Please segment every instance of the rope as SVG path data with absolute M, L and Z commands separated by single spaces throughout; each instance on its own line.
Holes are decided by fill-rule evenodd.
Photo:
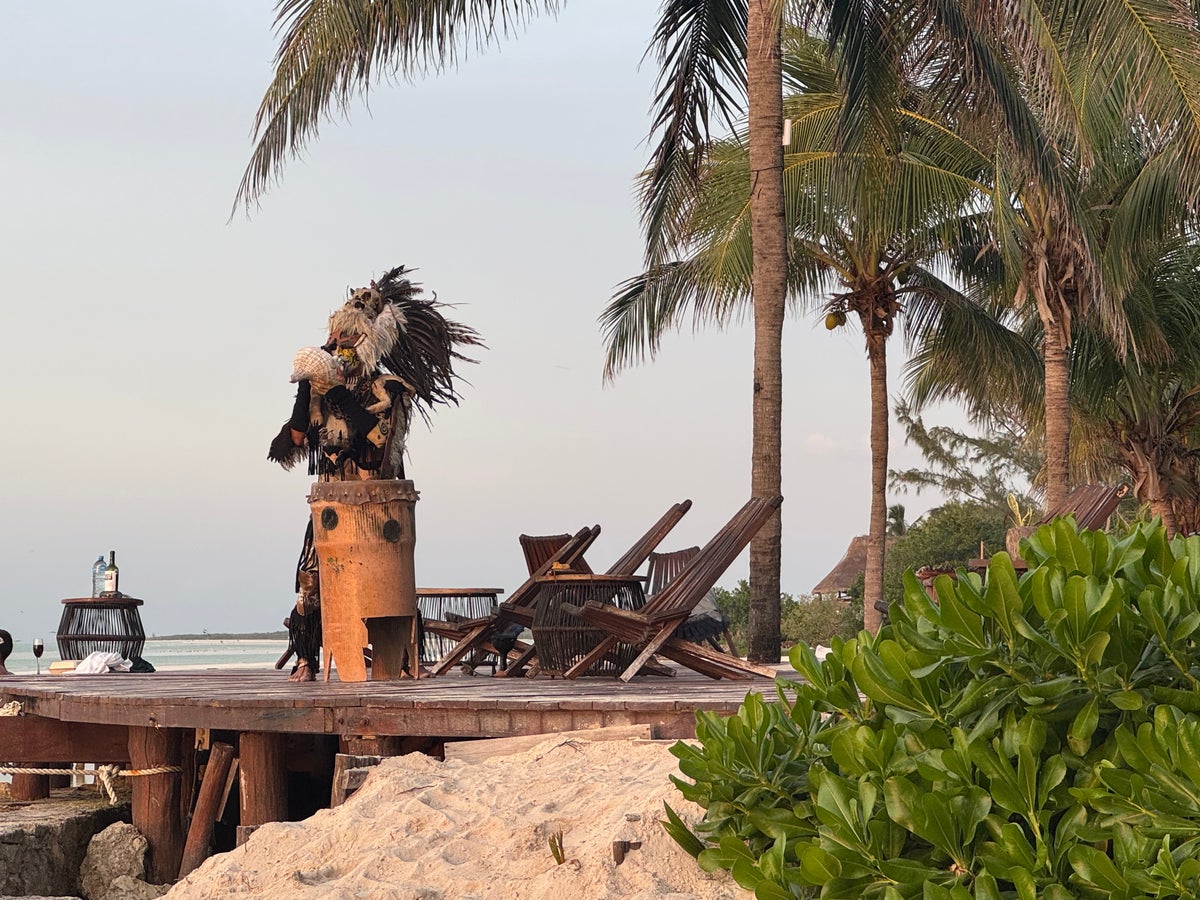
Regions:
M 159 766 L 142 769 L 122 769 L 115 764 L 98 766 L 91 772 L 96 776 L 108 797 L 111 804 L 116 805 L 118 801 L 113 780 L 117 777 L 136 777 L 183 772 L 181 766 Z M 33 767 L 8 767 L 0 767 L 0 774 L 67 775 L 78 774 L 77 770 L 57 768 Z

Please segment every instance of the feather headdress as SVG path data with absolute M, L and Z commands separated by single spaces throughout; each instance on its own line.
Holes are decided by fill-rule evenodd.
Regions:
M 441 311 L 448 307 L 434 299 L 423 299 L 421 287 L 405 277 L 413 270 L 400 266 L 388 271 L 368 288 L 356 290 L 343 307 L 331 315 L 329 325 L 332 343 L 335 335 L 341 335 L 341 346 L 352 346 L 367 372 L 382 369 L 400 378 L 413 392 L 413 403 L 426 419 L 433 406 L 442 403 L 458 403 L 457 382 L 460 377 L 454 370 L 454 361 L 477 362 L 461 353 L 460 348 L 483 345 L 478 333 L 468 326 L 445 318 Z

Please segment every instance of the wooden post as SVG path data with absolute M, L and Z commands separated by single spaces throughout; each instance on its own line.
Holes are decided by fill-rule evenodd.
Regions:
M 69 775 L 54 775 L 48 776 L 50 790 L 61 788 L 67 788 L 71 786 L 71 776 Z M 53 768 L 64 769 L 68 770 L 72 768 L 71 762 L 56 762 L 49 767 Z
M 381 757 L 372 755 L 360 755 L 336 754 L 330 802 L 330 808 L 338 807 L 363 784 L 370 768 L 377 766 L 381 761 Z
M 402 736 L 386 735 L 343 735 L 340 739 L 340 753 L 354 755 L 371 755 L 383 757 L 400 755 L 404 752 L 402 748 L 404 739 Z
M 183 878 L 201 864 L 209 856 L 214 826 L 221 803 L 234 752 L 232 745 L 221 742 L 213 743 L 204 774 L 191 824 L 188 832 L 178 877 Z
M 172 881 L 179 869 L 184 841 L 180 818 L 180 776 L 178 772 L 132 777 L 132 824 L 146 837 L 149 847 L 147 866 L 147 881 L 154 884 L 164 884 Z M 130 726 L 129 731 L 129 755 L 131 768 L 135 770 L 178 765 L 180 760 L 180 736 L 175 729 Z
M 243 732 L 239 740 L 241 814 L 239 823 L 244 827 L 254 827 L 270 822 L 286 821 L 288 813 L 287 776 L 285 765 L 285 735 L 278 733 Z
M 10 789 L 10 796 L 13 801 L 31 801 L 45 799 L 50 796 L 50 776 L 38 774 L 13 774 Z M 49 767 L 48 763 L 38 763 L 26 764 L 30 768 Z

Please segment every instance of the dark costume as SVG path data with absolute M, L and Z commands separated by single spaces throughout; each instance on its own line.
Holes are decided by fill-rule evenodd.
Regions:
M 447 319 L 440 313 L 445 304 L 419 298 L 422 290 L 405 277 L 408 271 L 403 266 L 390 270 L 376 282 L 352 292 L 348 300 L 330 316 L 327 341 L 323 346 L 302 348 L 295 357 L 291 382 L 299 384 L 292 413 L 272 443 L 267 457 L 288 470 L 307 458 L 309 473 L 323 481 L 404 478 L 404 451 L 414 409 L 426 419 L 435 404 L 458 402 L 454 360 L 473 362 L 458 352 L 457 347 L 482 345 L 475 330 Z M 317 670 L 321 644 L 319 576 L 310 520 L 296 574 L 297 602 L 287 621 L 291 651 L 297 653 L 297 668 L 308 665 L 310 678 Z

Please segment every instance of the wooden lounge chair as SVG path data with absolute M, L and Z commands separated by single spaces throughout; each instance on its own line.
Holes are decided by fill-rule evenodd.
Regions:
M 751 663 L 675 636 L 676 630 L 782 503 L 782 496 L 767 498 L 753 498 L 697 553 L 678 572 L 664 588 L 651 596 L 636 610 L 622 609 L 602 599 L 588 599 L 581 605 L 568 604 L 564 608 L 582 618 L 586 623 L 608 633 L 599 643 L 563 673 L 571 679 L 585 672 L 622 644 L 636 648 L 637 655 L 618 677 L 628 682 L 655 653 L 660 654 L 696 671 L 714 678 L 746 679 L 752 676 L 775 678 L 774 668 Z M 612 592 L 611 583 L 598 587 L 597 598 Z M 628 588 L 636 590 L 640 582 L 631 579 Z
M 565 546 L 572 536 L 567 533 L 552 535 L 520 535 L 518 539 L 525 557 L 528 575 L 533 576 Z M 581 555 L 571 564 L 571 568 L 578 571 L 591 572 L 590 568 Z
M 583 529 L 555 551 L 546 554 L 543 550 L 561 536 L 545 536 L 540 539 L 522 535 L 522 546 L 529 566 L 545 559 L 490 617 L 470 623 L 459 623 L 461 639 L 431 670 L 432 674 L 442 674 L 478 646 L 490 642 L 495 635 L 510 625 L 519 624 L 526 628 L 532 624 L 535 605 L 545 576 L 554 571 L 591 575 L 591 569 L 584 560 L 584 554 L 601 532 L 598 525 L 590 529 Z M 691 499 L 674 504 L 610 569 L 609 574 L 630 576 L 645 563 L 651 553 L 692 506 Z M 536 650 L 526 646 L 497 676 L 510 677 L 520 672 L 532 659 Z
M 610 578 L 629 579 L 644 564 L 655 548 L 691 508 L 693 502 L 689 499 L 676 503 L 602 575 L 594 575 L 581 555 L 569 566 L 551 566 L 549 570 L 531 574 L 540 588 L 547 578 L 588 577 L 592 579 Z M 536 647 L 528 647 L 517 655 L 515 659 L 502 671 L 496 673 L 498 677 L 511 677 L 522 672 L 523 667 L 534 663 Z M 530 597 L 530 601 L 510 620 L 518 623 L 524 628 L 532 627 L 536 606 L 542 595 L 539 591 Z M 537 559 L 523 543 L 528 561 Z M 668 674 L 660 667 L 655 667 L 658 674 Z M 641 602 L 642 596 L 638 594 L 636 602 Z
M 728 626 L 728 621 L 713 602 L 706 602 L 708 594 L 699 603 L 693 614 L 678 628 L 677 636 L 695 642 L 705 641 L 719 651 L 726 651 L 737 657 L 737 650 Z M 686 549 L 651 554 L 649 560 L 647 596 L 655 596 L 676 578 L 693 557 L 700 552 L 700 547 L 694 546 Z M 721 647 L 717 639 L 718 634 L 722 635 L 726 643 L 726 648 Z
M 578 562 L 600 533 L 600 525 L 583 528 L 547 557 L 544 563 L 493 612 L 483 617 L 454 623 L 426 622 L 425 627 L 441 635 L 458 641 L 430 670 L 432 675 L 442 675 L 469 654 L 492 640 L 492 636 L 510 622 L 522 620 L 522 611 L 536 600 L 536 594 L 540 587 L 536 578 L 557 567 L 569 568 Z

